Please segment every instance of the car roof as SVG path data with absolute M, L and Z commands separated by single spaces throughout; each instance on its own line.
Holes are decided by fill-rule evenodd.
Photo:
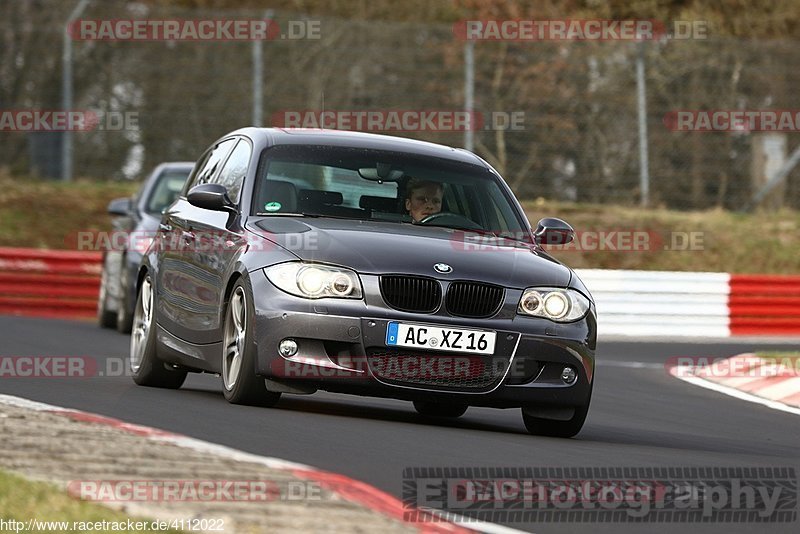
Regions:
M 466 150 L 429 142 L 394 136 L 352 131 L 318 129 L 288 128 L 259 128 L 247 127 L 228 134 L 244 135 L 254 140 L 263 141 L 267 146 L 284 145 L 312 145 L 350 147 L 380 150 L 397 151 L 417 155 L 442 158 L 480 166 L 487 167 L 486 163 L 473 153 Z

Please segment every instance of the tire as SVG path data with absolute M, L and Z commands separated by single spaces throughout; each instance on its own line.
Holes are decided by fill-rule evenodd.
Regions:
M 233 404 L 264 406 L 274 406 L 280 398 L 281 393 L 268 391 L 263 377 L 256 375 L 257 347 L 254 340 L 254 306 L 249 282 L 240 278 L 235 284 L 225 307 L 223 333 L 222 368 L 223 393 L 226 400 Z
M 137 301 L 133 319 L 134 327 L 132 332 L 129 359 L 129 366 L 135 383 L 144 386 L 173 389 L 179 389 L 187 377 L 187 371 L 169 368 L 157 357 L 154 323 L 154 298 L 151 278 L 148 273 L 142 282 L 137 295 Z
M 133 315 L 130 311 L 130 299 L 129 301 L 130 288 L 128 279 L 129 277 L 129 271 L 127 267 L 127 258 L 123 257 L 121 264 L 120 283 L 120 289 L 121 295 L 119 303 L 119 307 L 117 311 L 115 325 L 118 332 L 125 334 L 130 334 L 132 330 L 133 320 Z
M 421 415 L 429 417 L 456 418 L 460 417 L 467 411 L 468 407 L 467 405 L 425 401 L 414 401 L 413 405 L 416 411 Z
M 97 317 L 98 325 L 103 328 L 114 328 L 117 322 L 117 312 L 109 310 L 108 299 L 109 301 L 108 282 L 108 275 L 106 266 L 106 262 L 104 259 L 97 305 Z
M 528 432 L 534 435 L 555 437 L 568 438 L 574 437 L 581 431 L 587 416 L 591 400 L 592 389 L 584 405 L 575 407 L 574 415 L 568 420 L 557 420 L 541 418 L 526 414 L 525 407 L 522 408 L 523 421 Z

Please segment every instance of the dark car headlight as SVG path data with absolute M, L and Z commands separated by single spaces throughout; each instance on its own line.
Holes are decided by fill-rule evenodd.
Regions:
M 288 262 L 265 268 L 264 271 L 268 279 L 281 290 L 297 296 L 314 299 L 321 298 L 345 298 L 362 299 L 362 294 L 360 280 L 356 273 L 348 269 L 320 264 L 315 264 L 296 262 Z
M 590 302 L 584 295 L 574 289 L 554 288 L 527 288 L 523 293 L 518 306 L 518 314 L 546 318 L 558 322 L 570 322 L 578 320 L 585 316 L 590 307 Z

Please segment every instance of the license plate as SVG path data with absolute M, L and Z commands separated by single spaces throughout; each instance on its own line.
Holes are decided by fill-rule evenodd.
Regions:
M 411 347 L 456 352 L 465 352 L 481 354 L 493 354 L 495 345 L 496 333 L 491 331 L 476 330 L 440 327 L 439 326 L 390 322 L 387 327 L 386 346 Z

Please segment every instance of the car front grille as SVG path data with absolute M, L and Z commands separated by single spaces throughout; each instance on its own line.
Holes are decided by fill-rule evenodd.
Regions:
M 400 275 L 385 275 L 380 278 L 380 288 L 383 299 L 391 307 L 401 311 L 416 313 L 432 313 L 438 308 L 442 297 L 441 284 L 432 278 Z
M 504 294 L 504 289 L 499 286 L 475 282 L 457 281 L 449 285 L 445 301 L 447 311 L 452 315 L 465 317 L 480 318 L 491 317 L 498 312 L 503 302 Z
M 509 364 L 509 359 L 468 354 L 445 354 L 422 351 L 413 352 L 382 348 L 368 351 L 368 364 L 373 374 L 380 380 L 389 384 L 423 388 L 428 389 L 474 391 L 489 390 L 496 386 L 505 374 Z

